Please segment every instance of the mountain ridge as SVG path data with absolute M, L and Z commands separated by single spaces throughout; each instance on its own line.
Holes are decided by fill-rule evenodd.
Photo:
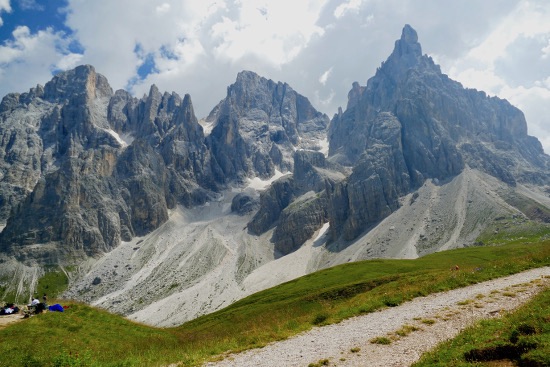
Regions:
M 0 214 L 7 225 L 0 234 L 0 257 L 4 264 L 0 279 L 14 273 L 31 288 L 46 266 L 77 267 L 66 295 L 105 307 L 142 321 L 163 324 L 177 323 L 213 311 L 264 286 L 273 285 L 319 269 L 349 261 L 378 257 L 417 257 L 443 249 L 474 245 L 483 234 L 532 224 L 544 228 L 550 223 L 550 160 L 536 138 L 528 136 L 524 115 L 508 102 L 462 86 L 445 75 L 429 56 L 423 55 L 416 31 L 406 24 L 391 54 L 365 86 L 353 83 L 345 111 L 339 110 L 331 120 L 285 83 L 269 80 L 249 71 L 240 72 L 224 98 L 202 123 L 197 120 L 189 94 L 161 93 L 154 84 L 141 100 L 122 90 L 113 92 L 106 79 L 88 65 L 55 76 L 45 87 L 38 86 L 27 93 L 6 95 L 0 104 Z M 152 315 L 167 304 L 180 306 L 160 321 Z M 10 285 L 6 288 L 22 296 L 27 290 Z

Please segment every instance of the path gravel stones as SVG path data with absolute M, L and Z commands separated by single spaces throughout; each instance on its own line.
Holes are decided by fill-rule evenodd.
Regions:
M 454 290 L 417 298 L 400 306 L 349 319 L 337 324 L 316 328 L 286 340 L 270 344 L 264 348 L 251 350 L 238 354 L 233 354 L 220 361 L 204 364 L 208 367 L 235 366 L 243 367 L 254 366 L 272 367 L 297 366 L 305 367 L 312 363 L 327 359 L 330 366 L 385 366 L 410 366 L 424 353 L 435 347 L 438 343 L 454 337 L 465 328 L 480 319 L 496 317 L 523 304 L 550 284 L 550 267 L 544 267 Z M 391 339 L 392 343 L 388 345 L 374 344 L 369 341 L 377 337 L 385 337 Z M 402 330 L 405 325 L 418 329 L 405 336 L 398 336 L 396 332 Z

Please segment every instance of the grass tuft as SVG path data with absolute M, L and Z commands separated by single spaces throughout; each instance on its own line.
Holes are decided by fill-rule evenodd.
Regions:
M 328 318 L 328 315 L 324 313 L 320 314 L 317 314 L 312 321 L 312 324 L 315 325 L 320 325 L 324 323 Z
M 307 366 L 310 367 L 315 367 L 328 366 L 330 363 L 331 362 L 327 359 L 322 359 L 315 363 L 311 363 Z
M 418 327 L 410 325 L 405 325 L 395 332 L 396 335 L 403 337 L 407 336 L 412 332 L 420 330 Z
M 388 345 L 392 343 L 391 339 L 390 339 L 386 337 L 376 337 L 370 340 L 370 342 L 371 344 L 375 344 Z

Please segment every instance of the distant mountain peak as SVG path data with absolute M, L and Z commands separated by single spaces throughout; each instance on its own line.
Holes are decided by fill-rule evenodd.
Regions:
M 97 98 L 110 98 L 113 94 L 112 89 L 104 76 L 96 72 L 94 67 L 90 65 L 80 65 L 73 69 L 62 72 L 53 77 L 51 81 L 47 83 L 44 88 L 44 99 L 53 102 L 57 102 L 74 98 L 82 98 L 91 100 Z M 81 103 L 85 100 L 80 100 Z
M 418 36 L 416 31 L 408 24 L 404 26 L 400 39 L 395 41 L 394 50 L 385 63 L 390 68 L 389 72 L 400 75 L 407 70 L 418 65 L 422 59 L 422 49 L 421 45 L 418 41 Z
M 406 24 L 403 29 L 402 32 L 401 38 L 400 40 L 405 42 L 408 44 L 417 44 L 418 42 L 418 36 L 416 31 L 408 24 Z
M 237 75 L 236 81 L 238 82 L 244 79 L 249 78 L 260 78 L 260 76 L 256 73 L 252 71 L 248 70 L 241 70 Z

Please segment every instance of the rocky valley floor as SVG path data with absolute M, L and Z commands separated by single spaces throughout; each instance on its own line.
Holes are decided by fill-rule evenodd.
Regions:
M 263 348 L 225 356 L 222 361 L 205 364 L 206 367 L 237 366 L 305 366 L 327 359 L 330 366 L 408 366 L 415 362 L 424 353 L 432 349 L 439 343 L 454 337 L 465 328 L 480 319 L 497 317 L 523 304 L 550 284 L 550 267 L 544 267 L 450 291 L 419 298 L 396 307 L 346 320 L 338 324 L 315 328 L 292 338 L 271 344 Z M 378 337 L 385 337 L 392 340 L 390 345 L 374 344 L 370 340 Z M 410 330 L 407 336 L 399 336 L 404 330 Z
M 239 191 L 257 195 L 277 177 L 269 181 L 251 180 L 249 186 L 226 191 L 218 200 L 193 209 L 179 207 L 173 210 L 168 221 L 149 235 L 124 243 L 88 266 L 83 266 L 64 297 L 77 299 L 124 315 L 133 320 L 161 327 L 175 326 L 204 314 L 216 311 L 248 295 L 321 269 L 349 262 L 375 258 L 416 258 L 437 250 L 461 247 L 473 241 L 487 225 L 491 225 L 495 216 L 510 218 L 510 225 L 519 226 L 526 221 L 523 214 L 506 203 L 501 197 L 507 186 L 476 170 L 469 169 L 448 182 L 426 182 L 416 193 L 403 197 L 401 207 L 356 240 L 339 248 L 337 243 L 327 244 L 328 222 L 321 228 L 299 249 L 285 256 L 277 257 L 274 253 L 271 230 L 260 236 L 252 236 L 245 230 L 252 214 L 240 216 L 230 212 L 231 200 Z M 529 194 L 535 200 L 550 204 L 545 196 L 518 185 L 525 195 Z M 504 229 L 505 221 L 500 221 L 496 224 Z

